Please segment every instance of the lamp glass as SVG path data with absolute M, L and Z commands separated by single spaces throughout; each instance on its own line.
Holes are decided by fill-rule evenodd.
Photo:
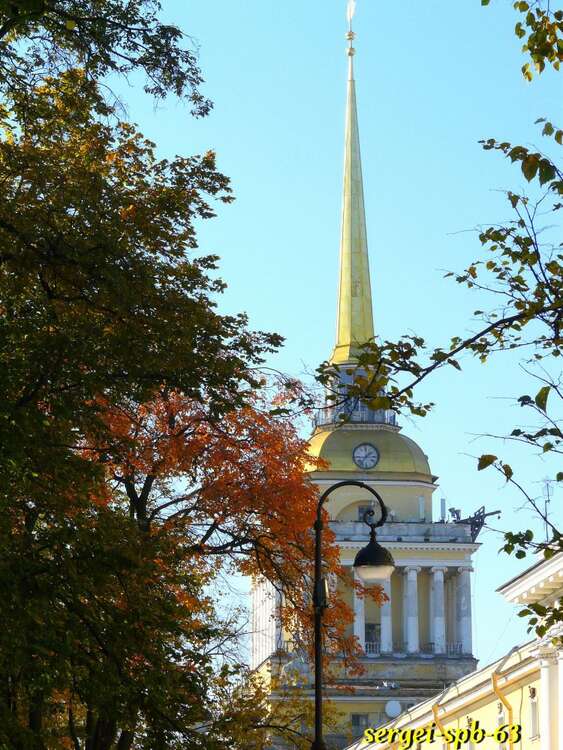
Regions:
M 378 582 L 390 580 L 392 574 L 394 570 L 394 565 L 390 564 L 385 564 L 383 565 L 363 565 L 355 566 L 355 569 L 361 581 L 365 584 L 380 583 Z

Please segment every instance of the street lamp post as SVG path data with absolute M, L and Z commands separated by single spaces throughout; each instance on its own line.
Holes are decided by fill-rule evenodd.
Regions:
M 387 510 L 379 493 L 361 481 L 346 480 L 329 487 L 319 498 L 314 528 L 315 536 L 314 582 L 313 593 L 314 619 L 314 659 L 315 665 L 314 683 L 315 705 L 315 732 L 311 750 L 327 750 L 323 738 L 322 715 L 322 692 L 323 674 L 322 651 L 322 623 L 324 611 L 328 605 L 328 598 L 326 580 L 322 575 L 322 534 L 323 530 L 322 513 L 323 506 L 331 492 L 346 486 L 355 486 L 366 490 L 377 499 L 382 514 L 377 523 L 370 523 L 367 519 L 374 516 L 372 508 L 364 514 L 364 520 L 370 528 L 370 540 L 367 546 L 358 552 L 353 565 L 364 584 L 389 579 L 395 565 L 389 552 L 377 544 L 375 529 L 384 524 L 387 517 Z

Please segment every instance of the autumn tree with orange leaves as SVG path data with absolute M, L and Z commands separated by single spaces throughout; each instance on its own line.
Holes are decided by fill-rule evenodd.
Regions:
M 301 747 L 307 742 L 303 719 L 312 712 L 294 690 L 285 705 L 272 711 L 262 684 L 250 681 L 239 663 L 219 658 L 229 633 L 207 591 L 222 572 L 239 571 L 247 575 L 265 575 L 284 591 L 283 622 L 301 637 L 303 648 L 309 647 L 310 607 L 306 594 L 311 574 L 312 545 L 311 524 L 317 501 L 316 489 L 306 478 L 307 446 L 287 420 L 271 418 L 266 403 L 259 401 L 216 418 L 195 400 L 165 390 L 143 405 L 112 405 L 99 398 L 97 406 L 105 427 L 76 446 L 82 460 L 103 468 L 97 493 L 85 501 L 69 497 L 49 519 L 38 518 L 31 529 L 14 513 L 11 525 L 12 539 L 2 558 L 14 564 L 4 584 L 8 600 L 15 603 L 24 580 L 30 585 L 28 604 L 4 609 L 0 653 L 14 647 L 14 630 L 18 646 L 9 656 L 14 676 L 13 710 L 6 713 L 0 734 L 10 739 L 10 747 L 81 748 L 189 748 L 266 747 L 272 732 Z M 353 616 L 348 607 L 336 599 L 327 613 L 327 651 L 346 655 L 352 667 L 356 643 L 344 633 Z M 328 533 L 324 554 L 328 572 L 342 575 L 337 551 Z M 217 704 L 217 696 L 230 696 L 228 705 Z M 14 567 L 23 558 L 26 562 L 23 571 Z

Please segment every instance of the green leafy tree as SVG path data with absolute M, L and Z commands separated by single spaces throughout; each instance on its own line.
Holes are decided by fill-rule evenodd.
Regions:
M 518 39 L 523 40 L 522 52 L 531 59 L 522 66 L 522 72 L 527 81 L 531 81 L 535 72 L 540 74 L 549 66 L 558 71 L 563 60 L 563 10 L 559 8 L 555 9 L 549 0 L 517 0 L 513 4 L 514 9 L 520 14 L 514 30 Z M 486 6 L 491 4 L 491 0 L 481 0 L 481 5 Z
M 69 451 L 74 435 L 97 422 L 95 397 L 100 393 L 115 399 L 125 396 L 141 401 L 160 386 L 174 387 L 195 398 L 207 400 L 218 413 L 245 401 L 245 392 L 257 383 L 251 370 L 263 353 L 280 344 L 279 336 L 248 333 L 244 316 L 218 315 L 214 298 L 225 286 L 212 276 L 217 258 L 198 256 L 194 220 L 214 216 L 209 200 L 230 201 L 228 180 L 216 170 L 214 155 L 158 161 L 153 148 L 130 124 L 105 125 L 101 118 L 112 113 L 99 94 L 96 85 L 75 70 L 30 91 L 19 94 L 0 111 L 0 176 L 4 198 L 0 207 L 0 297 L 1 301 L 0 378 L 3 397 L 0 419 L 3 470 L 16 472 L 50 497 L 58 483 L 68 486 L 76 469 L 78 486 L 83 483 L 82 464 Z M 24 496 L 30 488 L 21 485 Z
M 46 76 L 55 76 L 74 67 L 81 67 L 88 77 L 98 80 L 110 74 L 127 75 L 138 70 L 146 76 L 145 90 L 158 99 L 172 93 L 191 102 L 193 113 L 199 116 L 208 113 L 211 103 L 198 91 L 202 80 L 193 45 L 188 37 L 176 26 L 160 21 L 161 4 L 156 0 L 0 0 L 0 92 L 7 93 L 28 88 Z

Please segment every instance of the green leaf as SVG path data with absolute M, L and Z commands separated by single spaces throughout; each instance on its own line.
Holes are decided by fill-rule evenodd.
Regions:
M 539 166 L 539 160 L 537 156 L 531 153 L 522 163 L 522 171 L 527 181 L 531 181 L 535 176 L 538 170 Z
M 478 461 L 478 471 L 482 470 L 490 466 L 497 460 L 497 456 L 489 454 L 481 455 Z
M 490 4 L 490 0 L 481 0 L 481 4 L 482 6 L 486 6 Z
M 556 476 L 556 481 L 563 481 L 563 472 L 558 472 Z
M 547 402 L 548 398 L 551 388 L 550 386 L 543 386 L 538 392 L 535 397 L 535 403 L 542 411 L 546 411 Z
M 555 138 L 556 142 L 560 145 L 563 145 L 563 132 L 562 130 L 558 130 L 555 134 Z
M 555 166 L 550 162 L 546 159 L 541 159 L 539 167 L 539 174 L 540 184 L 542 185 L 553 180 L 556 174 Z
M 511 479 L 513 475 L 513 471 L 510 465 L 506 464 L 503 464 L 502 467 L 503 473 L 505 474 L 507 481 Z
M 516 207 L 521 197 L 517 195 L 510 192 L 508 195 L 510 201 L 513 208 L 517 208 Z
M 550 122 L 546 122 L 546 123 L 542 131 L 542 135 L 549 136 L 553 135 L 554 131 L 554 127 L 553 126 Z

